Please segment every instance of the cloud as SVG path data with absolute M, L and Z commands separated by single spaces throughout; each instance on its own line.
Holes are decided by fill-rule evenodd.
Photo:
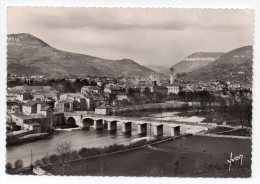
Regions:
M 81 53 L 112 59 L 130 58 L 135 60 L 142 64 L 164 65 L 170 66 L 177 62 L 184 57 L 198 51 L 216 51 L 225 52 L 245 45 L 249 45 L 253 43 L 253 24 L 252 11 L 235 9 L 159 9 L 121 8 L 70 8 L 12 7 L 8 9 L 8 33 L 28 32 L 39 37 L 51 45 L 59 49 Z
M 30 8 L 23 7 L 18 10 L 11 9 L 10 12 L 21 11 L 23 14 L 27 12 L 30 23 L 51 28 L 62 29 L 66 28 L 68 29 L 91 28 L 109 30 L 119 30 L 142 29 L 167 30 L 175 30 L 179 31 L 193 27 L 207 29 L 229 29 L 242 27 L 249 23 L 245 20 L 241 20 L 242 17 L 244 19 L 248 16 L 240 16 L 244 13 L 240 10 L 223 10 L 209 9 L 205 10 L 201 9 L 128 9 L 130 8 L 122 9 L 117 9 L 109 8 L 105 9 L 101 8 L 38 8 L 40 7 Z

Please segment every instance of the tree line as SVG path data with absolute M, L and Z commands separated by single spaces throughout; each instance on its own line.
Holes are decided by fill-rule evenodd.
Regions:
M 95 81 L 93 80 L 84 79 L 80 79 L 78 78 L 74 80 L 64 79 L 54 79 L 36 80 L 32 79 L 28 80 L 24 80 L 17 78 L 14 80 L 6 82 L 8 87 L 13 87 L 21 85 L 38 86 L 50 86 L 62 93 L 75 93 L 80 91 L 83 86 L 95 86 L 97 85 Z
M 49 165 L 57 164 L 61 164 L 62 165 L 63 173 L 63 175 L 68 166 L 68 161 L 73 161 L 79 159 L 83 159 L 87 157 L 100 155 L 124 150 L 138 147 L 161 140 L 161 138 L 157 138 L 159 139 L 147 141 L 145 140 L 129 144 L 130 145 L 115 144 L 103 147 L 104 148 L 86 148 L 84 147 L 78 150 L 73 150 L 73 145 L 69 142 L 64 141 L 58 144 L 57 143 L 56 150 L 55 148 L 56 153 L 49 155 L 45 156 L 41 159 L 36 160 L 33 164 L 33 166 L 38 166 L 43 167 Z M 20 158 L 13 165 L 9 162 L 5 165 L 7 173 L 24 167 L 23 162 Z

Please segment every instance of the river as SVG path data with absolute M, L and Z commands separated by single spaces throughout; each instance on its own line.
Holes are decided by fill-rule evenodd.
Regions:
M 134 122 L 132 125 L 132 131 L 131 135 L 126 135 L 122 133 L 121 129 L 121 125 L 122 124 L 118 123 L 118 128 L 116 133 L 111 133 L 105 130 L 99 131 L 94 130 L 92 126 L 89 130 L 84 130 L 80 129 L 74 130 L 62 130 L 58 131 L 52 138 L 48 139 L 40 140 L 34 142 L 19 144 L 21 145 L 8 146 L 6 153 L 7 162 L 13 163 L 18 159 L 22 159 L 24 166 L 29 166 L 31 161 L 31 149 L 33 154 L 33 160 L 41 159 L 43 156 L 50 155 L 56 152 L 56 148 L 59 143 L 66 141 L 71 143 L 74 149 L 79 149 L 83 147 L 89 147 L 87 148 L 96 147 L 102 147 L 114 144 L 129 144 L 134 139 L 138 138 L 139 136 L 137 133 L 137 126 Z M 167 119 L 172 118 L 176 116 L 176 112 L 164 112 L 160 113 L 150 112 L 151 113 L 146 112 L 144 116 L 150 117 L 154 117 L 154 119 Z M 170 130 L 164 127 L 164 136 L 170 136 Z M 150 136 L 150 131 L 153 136 L 149 126 L 148 125 L 147 136 Z

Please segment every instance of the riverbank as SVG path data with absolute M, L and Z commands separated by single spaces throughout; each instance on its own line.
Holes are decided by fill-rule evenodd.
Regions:
M 119 153 L 122 153 L 139 149 L 144 147 L 148 145 L 148 144 L 152 145 L 157 144 L 175 139 L 172 137 L 160 137 L 156 139 L 147 139 L 149 138 L 139 140 L 127 145 L 115 144 L 101 148 L 82 148 L 79 150 L 74 150 L 70 152 L 67 158 L 66 164 L 70 163 L 71 162 L 100 157 Z M 39 166 L 45 169 L 50 167 L 54 167 L 57 165 L 62 165 L 62 162 L 61 155 L 53 154 L 52 155 L 46 156 L 41 159 L 37 160 L 34 162 L 34 166 Z M 31 169 L 33 168 L 29 167 L 25 167 L 18 169 L 12 168 L 7 170 L 8 175 L 9 174 L 17 174 L 21 173 L 26 174 L 32 174 Z M 179 136 L 178 138 L 182 137 L 183 136 Z
M 87 175 L 94 176 L 162 176 L 195 177 L 210 177 L 214 176 L 229 177 L 250 177 L 251 173 L 251 140 L 236 139 L 218 138 L 209 137 L 189 136 L 174 140 L 159 143 L 155 145 L 145 146 L 141 148 L 124 152 L 116 153 L 68 162 L 65 171 L 61 164 L 43 167 L 47 171 L 54 175 L 68 175 L 72 176 L 79 175 L 83 176 Z M 227 158 L 228 160 L 231 152 L 235 155 L 238 154 L 244 154 L 243 166 L 233 165 L 231 168 L 231 172 L 228 171 Z
M 194 136 L 189 136 L 187 137 L 183 137 L 160 142 L 156 144 L 152 144 L 141 146 L 138 148 L 126 151 L 121 151 L 107 154 L 103 154 L 73 161 L 67 162 L 64 171 L 64 166 L 61 164 L 43 166 L 43 169 L 49 172 L 53 175 L 86 176 L 160 176 L 173 177 L 171 176 L 186 177 L 247 177 L 251 177 L 251 140 L 243 139 L 235 139 Z M 230 159 L 230 151 L 235 156 L 239 154 L 243 154 L 243 165 L 236 164 L 232 164 L 231 171 L 228 171 L 228 164 L 227 160 Z
M 203 116 L 205 119 L 201 122 L 206 123 L 214 123 L 219 125 L 223 125 L 223 124 L 231 126 L 241 126 L 241 124 L 240 120 L 238 116 L 225 111 L 216 110 L 212 111 L 204 111 L 191 110 L 187 111 L 180 111 L 179 116 Z
M 52 138 L 53 134 L 54 133 L 32 133 L 34 134 L 29 134 L 15 138 L 10 138 L 6 140 L 6 146 L 10 146 L 19 145 L 19 144 L 31 142 L 39 140 Z
M 168 102 L 159 103 L 155 103 L 139 105 L 135 105 L 120 107 L 113 107 L 112 109 L 112 113 L 113 111 L 115 115 L 123 115 L 126 113 L 134 112 L 138 112 L 143 111 L 141 112 L 151 111 L 149 112 L 153 111 L 158 112 L 168 110 L 174 110 L 182 108 L 186 103 L 187 102 L 175 101 L 166 101 Z

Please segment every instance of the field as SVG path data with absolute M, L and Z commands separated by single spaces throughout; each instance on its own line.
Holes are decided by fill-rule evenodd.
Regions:
M 70 175 L 115 176 L 168 176 L 191 177 L 250 177 L 251 173 L 251 140 L 234 139 L 226 138 L 217 138 L 207 137 L 191 136 L 160 144 L 124 153 L 116 154 L 94 158 L 71 162 L 66 165 L 65 170 L 63 166 L 59 165 L 43 167 L 44 169 L 55 175 L 63 175 L 61 174 Z M 228 170 L 227 160 L 230 159 L 230 152 L 233 152 L 233 157 L 243 153 L 244 158 L 242 167 L 239 161 L 232 165 L 230 173 Z
M 217 111 L 211 112 L 207 112 L 209 111 L 203 112 L 205 111 L 198 112 L 196 111 L 182 112 L 177 115 L 182 116 L 201 116 L 207 118 L 202 122 L 207 123 L 215 123 L 219 125 L 222 125 L 225 121 L 227 125 L 234 126 L 241 126 L 241 125 L 240 121 L 239 116 L 230 114 L 229 112 L 225 112 L 216 110 Z

